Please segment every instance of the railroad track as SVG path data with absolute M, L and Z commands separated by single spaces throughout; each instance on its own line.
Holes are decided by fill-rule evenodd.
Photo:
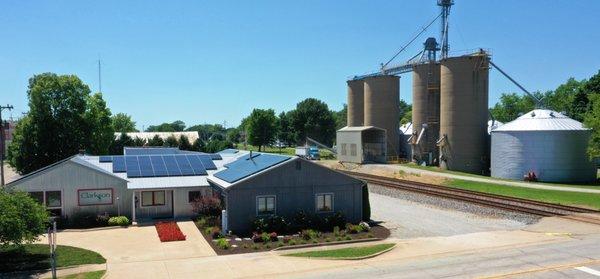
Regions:
M 579 213 L 595 213 L 599 215 L 600 211 L 591 209 L 549 203 L 525 199 L 485 193 L 448 187 L 425 183 L 385 177 L 369 174 L 347 171 L 340 171 L 370 183 L 386 187 L 402 190 L 420 193 L 428 195 L 467 202 L 506 210 L 519 212 L 544 217 L 555 216 L 559 216 L 563 218 L 573 220 L 600 225 L 600 216 L 587 216 Z

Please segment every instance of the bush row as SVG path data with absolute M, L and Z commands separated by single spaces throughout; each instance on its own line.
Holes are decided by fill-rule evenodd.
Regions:
M 310 229 L 322 231 L 332 231 L 334 227 L 344 227 L 346 223 L 346 218 L 342 212 L 337 212 L 328 215 L 312 214 L 308 213 L 303 210 L 300 210 L 294 214 L 294 216 L 289 220 L 281 216 L 274 215 L 266 217 L 259 217 L 254 220 L 252 226 L 254 232 L 261 233 L 265 232 L 268 233 L 275 232 L 279 234 L 292 233 L 296 233 L 305 230 Z

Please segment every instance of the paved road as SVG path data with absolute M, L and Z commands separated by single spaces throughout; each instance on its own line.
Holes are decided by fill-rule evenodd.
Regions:
M 540 183 L 531 183 L 515 181 L 495 180 L 497 179 L 461 175 L 449 173 L 438 172 L 408 167 L 407 166 L 386 164 L 372 164 L 368 165 L 364 165 L 363 173 L 368 168 L 379 168 L 388 169 L 396 173 L 400 170 L 408 173 L 419 174 L 423 174 L 454 179 L 459 179 L 478 182 L 498 184 L 509 186 L 533 188 L 536 189 L 552 190 L 574 192 L 593 193 L 600 194 L 600 186 L 596 189 L 578 188 L 574 187 L 558 186 Z
M 351 268 L 340 268 L 304 274 L 292 278 L 449 278 L 479 278 L 483 277 L 534 278 L 600 278 L 600 235 L 591 235 L 575 241 L 560 242 L 515 248 L 496 249 L 485 251 L 480 251 L 429 259 L 425 258 L 401 261 L 374 262 L 366 266 L 358 266 Z

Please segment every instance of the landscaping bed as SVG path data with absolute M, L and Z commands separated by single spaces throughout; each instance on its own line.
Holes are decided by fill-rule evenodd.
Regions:
M 285 256 L 303 257 L 312 258 L 337 259 L 361 259 L 369 257 L 372 257 L 391 250 L 396 244 L 387 244 L 380 244 L 368 246 L 354 247 L 343 248 L 339 249 L 325 250 L 302 252 L 298 253 L 286 254 Z
M 390 236 L 390 231 L 384 227 L 379 225 L 375 225 L 366 230 L 356 231 L 354 228 L 350 229 L 335 229 L 331 231 L 322 232 L 310 229 L 301 231 L 297 233 L 280 235 L 273 233 L 261 233 L 259 234 L 240 236 L 234 234 L 230 235 L 224 235 L 220 234 L 220 229 L 217 234 L 213 232 L 211 227 L 198 228 L 207 241 L 218 255 L 238 254 L 243 253 L 263 252 L 268 251 L 282 247 L 289 248 L 296 247 L 300 248 L 309 246 L 320 245 L 332 245 L 350 242 L 366 241 L 370 239 L 385 239 Z M 350 224 L 349 226 L 356 227 L 360 226 Z
M 161 242 L 180 241 L 186 240 L 186 236 L 183 233 L 178 226 L 176 222 L 170 221 L 166 222 L 159 222 L 154 225 L 157 231 L 159 238 Z
M 50 259 L 49 246 L 46 244 L 26 244 L 21 247 L 0 247 L 0 273 L 11 272 L 26 271 L 45 270 L 51 268 Z M 106 262 L 106 259 L 96 252 L 80 248 L 61 245 L 57 245 L 56 251 L 57 259 L 57 267 L 67 267 L 88 264 L 101 264 Z

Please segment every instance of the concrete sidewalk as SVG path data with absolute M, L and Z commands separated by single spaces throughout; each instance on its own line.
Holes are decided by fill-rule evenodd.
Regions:
M 389 239 L 384 242 L 397 242 L 397 247 L 393 250 L 375 258 L 357 261 L 331 260 L 321 260 L 282 256 L 287 253 L 293 253 L 297 251 L 280 251 L 212 257 L 135 262 L 108 263 L 108 269 L 107 278 L 222 278 L 265 277 L 286 277 L 337 269 L 349 269 L 368 268 L 373 265 L 392 265 L 397 262 L 426 259 L 470 252 L 481 252 L 497 249 L 505 249 L 538 244 L 559 242 L 573 240 L 568 236 L 534 232 L 516 231 L 497 231 L 460 235 L 448 237 L 432 237 L 407 240 Z M 343 246 L 321 247 L 315 249 L 337 249 Z M 374 243 L 359 245 L 370 245 Z

